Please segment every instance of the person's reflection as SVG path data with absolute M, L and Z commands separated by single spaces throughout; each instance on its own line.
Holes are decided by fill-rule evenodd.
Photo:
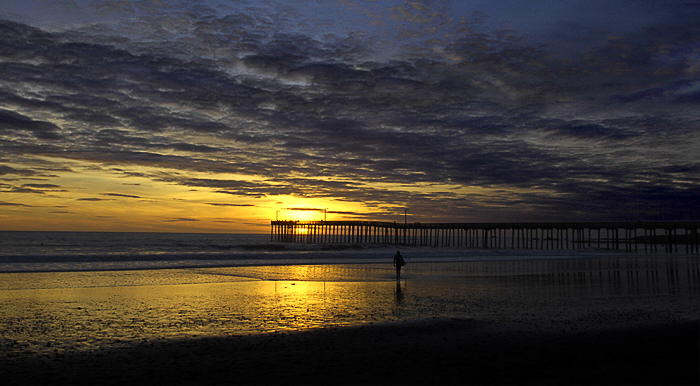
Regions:
M 396 305 L 400 305 L 403 303 L 404 297 L 404 293 L 401 285 L 401 281 L 397 280 L 396 282 L 395 293 L 395 301 Z

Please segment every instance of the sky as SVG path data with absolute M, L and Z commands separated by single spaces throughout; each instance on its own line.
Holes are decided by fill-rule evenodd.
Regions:
M 150 231 L 169 232 L 268 232 L 270 220 L 402 220 L 405 209 L 411 222 L 627 221 L 633 220 L 700 220 L 700 1 L 496 0 L 451 1 L 361 0 L 234 1 L 4 0 L 0 6 L 0 230 Z

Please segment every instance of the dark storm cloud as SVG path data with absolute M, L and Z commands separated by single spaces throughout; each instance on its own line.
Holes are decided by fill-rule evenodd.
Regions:
M 4 110 L 0 110 L 0 129 L 4 132 L 14 132 L 27 131 L 33 134 L 37 138 L 41 139 L 56 140 L 62 137 L 58 134 L 59 128 L 55 125 L 49 122 L 33 120 L 30 118 L 16 112 Z
M 132 150 L 117 150 L 106 148 L 101 151 L 95 150 L 70 150 L 64 151 L 46 146 L 23 145 L 21 146 L 7 146 L 6 150 L 14 152 L 27 152 L 33 154 L 74 160 L 98 162 L 107 165 L 136 165 L 169 169 L 227 173 L 259 171 L 264 172 L 271 170 L 270 165 L 259 164 L 255 162 L 244 163 L 242 158 L 239 163 L 235 157 L 229 157 L 231 160 L 213 160 L 200 157 L 195 157 L 176 155 L 167 155 L 151 152 Z M 132 176 L 143 176 L 137 172 L 128 172 Z
M 174 143 L 170 144 L 152 144 L 149 146 L 165 148 L 195 153 L 212 153 L 221 151 L 223 150 L 212 147 L 204 145 L 200 145 L 181 143 Z
M 690 220 L 697 219 L 700 214 L 700 210 L 696 209 L 700 203 L 698 185 L 684 187 L 670 187 L 657 184 L 641 183 L 623 187 L 595 185 L 591 184 L 587 190 L 572 194 L 567 197 L 558 197 L 525 195 L 522 199 L 541 210 L 549 211 L 548 217 L 565 221 L 567 215 L 574 214 L 579 218 L 592 221 L 601 220 L 640 220 L 644 219 L 663 220 Z M 557 208 L 561 211 L 557 213 L 552 208 Z
M 30 205 L 19 203 L 8 202 L 0 201 L 0 206 L 7 206 L 26 207 L 32 207 L 34 206 Z
M 38 173 L 36 171 L 24 169 L 18 169 L 14 168 L 4 165 L 0 165 L 0 175 L 11 174 L 15 175 L 30 176 L 35 175 Z
M 40 194 L 44 194 L 46 191 L 23 186 L 17 186 L 9 184 L 0 183 L 0 192 L 9 193 L 21 193 Z
M 634 131 L 613 127 L 608 127 L 594 123 L 579 123 L 573 121 L 571 122 L 561 122 L 555 127 L 550 127 L 550 136 L 564 138 L 569 137 L 575 139 L 579 139 L 611 142 L 617 140 L 622 140 L 637 136 Z
M 362 213 L 347 211 L 326 211 L 326 213 L 331 214 L 339 214 L 355 216 L 370 215 L 373 213 Z
M 101 195 L 108 196 L 118 197 L 131 198 L 143 198 L 140 196 L 127 194 L 117 193 L 101 193 Z
M 92 197 L 87 197 L 83 198 L 79 198 L 76 200 L 81 201 L 111 201 L 114 199 L 108 199 Z
M 169 149 L 195 153 L 212 153 L 224 151 L 221 149 L 205 145 L 177 142 L 175 143 L 169 143 L 170 138 L 160 135 L 151 135 L 147 136 L 141 135 L 134 135 L 128 131 L 111 129 L 104 129 L 96 133 L 93 145 L 98 146 L 127 146 L 133 149 L 137 148 L 148 149 Z
M 24 187 L 42 189 L 52 189 L 61 188 L 61 186 L 60 185 L 50 184 L 35 184 L 31 183 L 33 184 L 23 184 L 22 186 Z
M 255 182 L 236 180 L 212 179 L 202 179 L 171 175 L 169 176 L 153 176 L 153 178 L 164 182 L 168 182 L 186 186 L 210 188 L 219 193 L 235 195 L 260 197 L 270 195 L 295 195 L 305 197 L 331 197 L 335 195 L 339 195 L 346 198 L 350 191 L 358 190 L 363 190 L 355 187 L 356 183 L 349 183 L 325 181 L 323 180 L 291 178 L 287 180 L 283 179 L 271 179 L 267 181 Z
M 205 203 L 208 205 L 214 206 L 233 207 L 253 207 L 256 205 L 250 204 L 240 204 L 222 203 Z
M 695 59 L 700 33 L 691 10 L 678 3 L 668 3 L 666 10 L 679 16 L 594 44 L 572 54 L 552 52 L 550 47 L 527 43 L 516 31 L 489 33 L 471 27 L 451 30 L 452 40 L 424 44 L 419 34 L 408 34 L 401 54 L 390 60 L 376 61 L 375 42 L 361 35 L 323 38 L 282 30 L 295 18 L 255 8 L 225 16 L 203 11 L 171 15 L 136 12 L 121 37 L 118 29 L 98 24 L 53 34 L 13 22 L 0 22 L 0 71 L 6 75 L 0 85 L 1 148 L 5 154 L 29 154 L 121 166 L 126 174 L 243 197 L 289 194 L 305 197 L 335 197 L 388 211 L 406 205 L 432 217 L 465 217 L 505 211 L 523 216 L 535 209 L 547 219 L 568 212 L 625 217 L 625 197 L 632 197 L 640 212 L 656 217 L 658 207 L 666 207 L 670 217 L 686 217 L 682 207 L 696 203 L 688 192 L 700 181 L 692 154 L 700 139 L 697 129 L 700 113 L 690 107 L 698 101 L 700 69 Z M 372 187 L 375 183 L 464 185 L 506 189 L 500 197 L 447 191 L 425 194 L 406 189 Z M 187 171 L 249 174 L 263 177 L 259 182 L 186 177 Z M 183 171 L 176 175 L 128 170 L 131 165 Z M 399 13 L 394 16 L 409 23 L 440 15 Z M 16 169 L 0 165 L 0 174 L 15 174 Z M 571 39 L 586 28 L 568 32 Z

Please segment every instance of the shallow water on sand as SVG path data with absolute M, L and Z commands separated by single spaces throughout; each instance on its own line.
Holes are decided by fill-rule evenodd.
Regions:
M 700 319 L 700 259 L 693 257 L 614 256 L 605 258 L 515 260 L 436 263 L 409 263 L 398 284 L 394 279 L 394 271 L 389 264 L 354 264 L 238 267 L 125 271 L 26 273 L 0 273 L 0 357 L 43 355 L 70 350 L 85 350 L 123 346 L 143 341 L 204 336 L 219 336 L 354 325 L 389 321 L 452 317 L 467 318 L 494 323 L 528 323 L 569 328 L 590 328 L 639 323 Z

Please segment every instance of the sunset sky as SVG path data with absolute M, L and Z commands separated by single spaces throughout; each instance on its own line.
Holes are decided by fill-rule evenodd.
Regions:
M 211 232 L 267 232 L 271 218 L 320 220 L 326 207 L 328 220 L 354 219 L 401 220 L 406 207 L 411 222 L 450 222 L 638 220 L 700 220 L 700 1 L 503 0 L 425 1 L 360 0 L 246 1 L 2 0 L 0 7 L 0 230 L 65 230 Z

